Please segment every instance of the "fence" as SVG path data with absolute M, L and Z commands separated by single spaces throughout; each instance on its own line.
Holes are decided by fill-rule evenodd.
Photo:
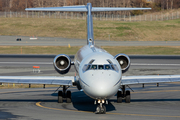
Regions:
M 93 19 L 96 20 L 104 20 L 121 21 L 126 21 L 130 22 L 137 21 L 160 21 L 174 19 L 178 19 L 179 17 L 179 12 L 174 12 L 170 13 L 157 14 L 141 15 L 133 15 L 135 16 L 128 15 L 130 16 L 122 15 L 104 14 L 93 13 Z M 64 12 L 63 13 L 59 12 L 0 12 L 0 18 L 47 18 L 64 19 L 86 19 L 86 13 L 82 13 Z

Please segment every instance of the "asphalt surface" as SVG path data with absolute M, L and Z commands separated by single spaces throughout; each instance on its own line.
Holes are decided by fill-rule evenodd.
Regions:
M 21 75 L 26 76 L 48 76 L 59 76 L 59 74 L 54 70 L 53 61 L 55 55 L 7 55 L 0 55 L 0 75 L 13 75 L 17 76 Z M 155 75 L 180 74 L 180 56 L 140 56 L 130 55 L 131 65 L 129 71 L 124 74 L 125 75 Z M 40 66 L 40 68 L 41 72 L 39 74 L 35 74 L 31 71 L 33 71 L 33 66 Z M 74 66 L 72 66 L 70 71 L 67 75 L 67 76 L 71 75 L 75 75 L 75 73 Z M 74 56 L 70 56 L 73 62 L 73 60 Z
M 49 37 L 38 37 L 20 36 L 0 36 L 0 45 L 3 46 L 68 46 L 69 43 L 72 46 L 83 46 L 88 43 L 87 42 L 86 39 L 73 39 L 67 38 Z M 99 40 L 95 40 L 95 44 L 99 46 L 180 46 L 180 41 L 115 41 Z M 21 38 L 21 41 L 16 41 L 17 38 Z M 38 38 L 36 39 L 29 39 L 31 38 Z
M 0 89 L 0 119 L 4 120 L 8 119 L 17 120 L 15 119 L 22 120 L 26 119 L 31 120 L 39 120 L 60 119 L 67 120 L 71 119 L 76 120 L 80 120 L 105 119 L 110 120 L 124 119 L 131 120 L 129 119 L 139 120 L 143 119 L 150 120 L 154 119 L 163 120 L 176 120 L 180 119 L 180 93 L 180 83 L 163 83 L 157 88 L 155 83 L 149 85 L 145 84 L 145 88 L 142 88 L 142 85 L 133 85 L 129 86 L 135 91 L 131 93 L 131 102 L 132 103 L 128 104 L 124 102 L 120 104 L 117 103 L 116 96 L 112 97 L 109 101 L 109 105 L 106 105 L 107 110 L 107 114 L 99 115 L 94 113 L 97 106 L 93 104 L 94 100 L 85 95 L 82 91 L 78 91 L 75 87 L 69 88 L 72 92 L 72 103 L 63 103 L 61 104 L 57 103 L 57 92 L 53 92 L 58 88 L 47 88 L 45 89 L 41 88 L 19 89 Z M 0 75 L 10 76 L 14 75 L 33 76 L 60 76 L 54 69 L 52 62 L 55 55 L 33 55 L 27 56 L 15 55 L 0 55 Z M 131 66 L 128 72 L 123 75 L 152 75 L 163 74 L 161 75 L 170 74 L 180 74 L 180 56 L 130 56 L 131 60 Z M 32 70 L 35 65 L 40 67 L 41 73 L 33 73 Z M 73 66 L 67 75 L 74 75 L 75 73 Z M 73 56 L 70 57 L 73 59 Z
M 72 92 L 72 103 L 57 103 L 57 93 L 53 93 L 56 88 L 48 88 L 44 89 L 40 88 L 22 89 L 1 89 L 0 92 L 1 95 L 0 100 L 0 119 L 4 120 L 8 119 L 17 120 L 48 120 L 52 119 L 57 120 L 57 119 L 64 120 L 71 120 L 69 119 L 78 120 L 86 120 L 99 119 L 112 120 L 123 119 L 132 120 L 130 119 L 137 120 L 170 120 L 168 119 L 175 120 L 180 120 L 180 113 L 179 115 L 180 108 L 180 94 L 177 94 L 180 92 L 180 88 L 178 83 L 170 84 L 160 84 L 160 87 L 156 87 L 155 85 L 146 85 L 144 89 L 139 85 L 129 86 L 136 92 L 131 92 L 131 103 L 117 103 L 116 96 L 110 99 L 108 105 L 106 105 L 107 110 L 107 114 L 95 114 L 96 105 L 93 104 L 95 100 L 93 100 L 80 91 L 77 91 L 76 88 L 69 88 Z

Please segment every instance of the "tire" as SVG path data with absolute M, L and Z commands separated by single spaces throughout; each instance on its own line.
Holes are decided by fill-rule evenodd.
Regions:
M 63 103 L 63 93 L 64 92 L 60 91 L 58 93 L 58 103 Z
M 130 98 L 131 100 L 130 95 L 130 91 L 126 91 L 126 96 L 125 101 L 126 103 L 130 103 Z
M 96 109 L 96 113 L 95 111 L 96 114 L 100 114 L 101 110 L 100 105 L 98 105 Z
M 106 114 L 106 106 L 104 105 L 102 106 L 104 111 L 103 110 L 102 114 Z
M 122 93 L 123 92 L 119 91 L 117 93 L 117 103 L 122 103 Z
M 66 96 L 67 97 L 66 100 L 67 103 L 71 103 L 71 91 L 67 91 Z

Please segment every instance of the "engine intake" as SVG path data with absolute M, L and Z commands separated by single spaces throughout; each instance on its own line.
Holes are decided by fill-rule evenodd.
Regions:
M 58 55 L 54 58 L 54 59 L 53 63 L 56 71 L 61 74 L 65 74 L 69 72 L 69 70 L 71 67 L 71 61 L 70 57 L 64 54 L 60 54 Z
M 130 65 L 130 58 L 125 54 L 117 54 L 115 57 L 115 58 L 118 62 L 120 64 L 122 71 L 122 73 L 124 73 L 129 69 Z

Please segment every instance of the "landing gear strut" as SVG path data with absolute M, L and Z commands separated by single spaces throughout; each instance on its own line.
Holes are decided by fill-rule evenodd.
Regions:
M 98 103 L 101 104 L 97 106 L 96 111 L 95 113 L 98 114 L 106 114 L 106 106 L 102 104 L 104 104 L 104 100 L 98 100 Z M 96 105 L 96 100 L 95 103 Z M 107 100 L 106 103 L 107 105 Z
M 122 99 L 126 99 L 125 100 L 126 103 L 130 103 L 130 99 L 131 99 L 130 95 L 130 91 L 129 90 L 125 91 L 125 85 L 124 85 L 121 87 L 122 91 L 118 91 L 117 94 L 117 103 L 122 103 Z
M 58 91 L 58 103 L 63 103 L 63 100 L 66 100 L 67 103 L 71 103 L 71 91 L 68 90 L 67 92 L 68 87 L 67 86 L 63 86 L 63 91 Z

